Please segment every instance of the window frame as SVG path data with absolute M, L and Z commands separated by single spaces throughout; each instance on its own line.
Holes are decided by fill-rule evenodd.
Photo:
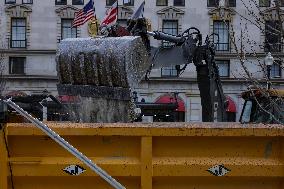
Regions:
M 282 0 L 277 0 L 280 1 L 280 5 L 279 3 L 280 7 L 284 7 L 284 1 Z
M 67 0 L 65 0 L 65 3 L 59 3 L 58 0 L 55 0 L 55 5 L 67 5 Z
M 175 66 L 170 66 L 172 67 L 162 67 L 161 70 L 161 77 L 164 78 L 175 78 L 179 77 L 178 72 L 179 71 L 177 71 Z M 171 74 L 163 74 L 167 69 L 170 73 Z
M 178 29 L 179 20 L 175 19 L 174 20 L 170 19 L 163 19 L 162 22 L 162 32 L 165 32 L 164 29 L 173 29 L 171 30 L 175 29 L 175 28 L 166 28 L 164 27 L 165 23 L 166 22 L 170 22 L 174 23 L 175 22 L 177 27 L 176 28 L 176 33 L 177 35 L 179 32 L 179 27 Z M 173 43 L 162 40 L 162 46 L 165 47 L 171 47 Z M 166 33 L 169 34 L 174 35 L 171 33 Z M 166 44 L 168 45 L 165 45 Z
M 216 0 L 213 1 L 215 1 L 215 5 L 210 4 L 210 0 L 207 0 L 207 7 L 217 7 L 219 4 L 219 0 L 217 0 L 218 2 L 217 4 Z
M 10 43 L 10 48 L 27 48 L 27 19 L 22 17 L 21 18 L 15 17 L 11 17 L 11 26 L 10 30 L 11 28 L 10 32 L 11 30 Z M 13 40 L 13 27 L 24 27 L 25 29 L 25 39 L 23 40 Z M 13 20 L 17 20 L 15 19 L 20 19 L 25 20 L 25 26 L 13 26 Z M 24 45 L 25 43 L 24 47 L 13 46 L 13 42 L 15 41 L 21 41 L 19 42 L 23 41 L 25 42 Z
M 135 4 L 134 0 L 130 0 L 130 3 L 125 3 L 125 0 L 123 0 L 123 5 L 126 6 L 134 6 L 134 2 Z
M 216 51 L 227 52 L 231 51 L 230 50 L 230 39 L 229 34 L 230 36 L 229 32 L 230 28 L 229 21 L 225 21 L 225 22 L 221 20 L 214 20 L 213 23 L 213 33 L 218 34 L 219 34 L 219 32 L 217 33 L 215 30 L 215 23 L 218 23 L 216 22 L 220 23 L 227 24 L 224 26 L 228 26 L 227 31 L 228 38 L 227 43 L 221 43 L 220 42 L 220 35 L 219 38 L 219 42 L 217 43 L 215 43 L 215 36 L 214 38 L 214 42 Z M 219 45 L 222 44 L 220 45 L 225 45 L 227 44 L 227 48 L 219 49 Z M 224 28 L 219 28 L 218 31 L 219 31 L 223 30 L 221 31 L 225 31 L 225 27 Z M 224 33 L 226 32 L 222 32 Z
M 72 28 L 72 23 L 74 19 L 68 19 L 62 18 L 61 21 L 61 40 L 65 39 L 67 38 L 63 38 L 63 32 L 65 27 L 63 27 L 63 22 L 66 21 L 71 21 L 71 25 L 70 29 L 72 30 L 73 26 Z M 78 27 L 75 27 L 76 31 L 76 38 L 78 38 Z
M 74 3 L 74 0 L 72 0 L 72 5 L 84 5 L 85 1 L 84 3 L 84 0 L 82 0 L 82 2 L 83 3 L 79 4 Z
M 26 57 L 15 57 L 11 56 L 13 57 L 9 57 L 9 75 L 26 75 L 26 68 L 25 70 L 26 64 Z M 13 69 L 11 68 L 14 66 L 11 66 L 12 62 L 12 59 L 23 59 L 24 60 L 23 63 L 23 70 L 22 71 L 24 72 L 20 73 L 13 73 Z
M 184 7 L 185 5 L 185 0 L 183 0 L 183 4 L 179 5 L 176 4 L 175 0 L 173 0 L 173 6 L 177 6 Z
M 284 1 L 282 0 L 280 0 L 280 7 L 284 7 Z
M 236 0 L 233 0 L 234 1 L 233 4 L 230 4 L 230 3 L 232 0 L 228 0 L 229 7 L 236 7 Z
M 259 7 L 270 7 L 271 5 L 271 0 L 268 0 L 268 5 L 261 5 L 260 1 L 262 0 L 259 0 Z
M 268 25 L 269 21 L 270 23 L 275 22 L 273 23 L 275 26 L 278 25 L 280 31 L 281 29 L 280 23 L 275 23 L 279 21 L 275 20 L 266 20 L 265 22 L 264 41 L 264 52 L 282 52 L 283 46 L 282 48 L 281 33 L 278 34 L 278 36 L 277 42 L 275 43 L 270 43 L 268 40 L 268 39 L 274 37 L 269 35 L 270 32 L 269 31 L 267 23 Z M 277 28 L 274 30 L 278 30 Z M 276 38 L 277 36 L 273 36 Z M 272 47 L 274 48 L 271 48 Z
M 164 4 L 158 4 L 158 0 L 156 0 L 156 6 L 168 6 L 168 0 L 164 0 L 167 2 Z
M 106 6 L 112 6 L 116 1 L 116 0 L 106 0 Z M 109 2 L 111 1 L 111 3 Z
M 29 0 L 30 2 L 28 3 L 23 2 L 26 1 L 24 0 L 22 0 L 22 4 L 33 4 L 33 0 Z M 28 0 L 26 0 L 27 2 Z
M 13 1 L 15 2 L 7 2 L 7 0 L 5 0 L 5 4 L 16 4 L 16 0 Z
M 271 67 L 270 73 L 271 79 L 277 79 L 282 78 L 282 69 L 281 64 L 282 66 L 282 61 L 280 60 L 276 60 Z M 278 75 L 275 74 L 275 70 L 273 70 L 274 65 L 275 66 L 278 66 L 279 71 L 278 69 Z
M 232 0 L 234 1 L 232 5 L 231 2 L 231 0 L 225 0 L 225 5 L 228 5 L 228 7 L 236 7 L 236 0 Z M 210 4 L 210 0 L 207 0 L 207 7 L 218 7 L 219 5 L 219 0 L 213 0 L 215 1 L 215 5 Z
M 216 60 L 215 62 L 218 67 L 218 70 L 220 78 L 230 78 L 230 60 L 218 59 L 220 60 Z M 219 67 L 220 69 L 219 65 L 222 64 L 224 65 L 227 64 L 227 75 L 221 75 L 220 71 Z M 223 63 L 217 63 L 218 61 L 221 62 Z

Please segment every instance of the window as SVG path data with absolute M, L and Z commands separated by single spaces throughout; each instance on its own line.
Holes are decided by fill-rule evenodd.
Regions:
M 259 6 L 262 7 L 270 7 L 270 0 L 259 0 Z
M 230 64 L 229 60 L 216 60 L 216 63 L 218 67 L 220 77 L 230 77 Z
M 222 21 L 214 21 L 213 26 L 213 33 L 217 34 L 219 36 L 214 35 L 214 42 L 216 46 L 216 51 L 229 51 L 229 23 L 227 20 L 226 22 Z
M 174 0 L 174 4 L 173 2 L 174 6 L 185 6 L 185 0 Z
M 281 62 L 279 61 L 274 61 L 276 62 L 272 65 L 271 70 L 271 78 L 281 78 L 281 73 L 282 75 L 281 71 L 282 67 L 281 66 Z
M 219 0 L 208 0 L 207 2 L 207 6 L 210 7 L 217 7 L 219 4 Z
M 156 0 L 156 5 L 159 6 L 168 6 L 168 0 Z
M 55 0 L 55 4 L 58 5 L 67 5 L 67 0 Z
M 9 74 L 25 74 L 25 66 L 26 58 L 24 57 L 10 57 L 9 60 Z
M 168 34 L 177 35 L 178 33 L 178 21 L 176 20 L 163 20 L 163 26 L 162 30 L 163 32 Z M 164 77 L 177 77 L 178 75 L 178 73 L 175 66 L 170 66 L 172 67 L 165 67 L 161 69 L 161 76 Z M 174 44 L 169 42 L 163 41 L 163 45 L 164 47 L 168 47 L 173 45 Z
M 106 0 L 106 6 L 112 6 L 116 1 L 117 0 Z
M 72 0 L 72 5 L 84 5 L 84 0 Z
M 22 0 L 22 4 L 33 4 L 33 0 Z
M 178 35 L 178 20 L 163 20 L 163 26 L 162 31 L 165 33 L 173 35 Z M 163 41 L 162 43 L 164 47 L 168 47 L 173 45 L 174 44 L 166 41 Z
M 274 0 L 275 3 L 279 3 L 279 6 L 283 7 L 284 5 L 284 0 Z
M 123 5 L 130 6 L 134 6 L 134 0 L 123 0 Z
M 172 67 L 167 67 L 161 68 L 161 76 L 164 77 L 177 77 L 178 75 L 177 71 L 175 66 L 170 66 Z
M 16 0 L 5 0 L 5 4 L 15 4 L 16 2 Z
M 265 52 L 280 52 L 281 50 L 281 22 L 277 21 L 273 20 L 275 21 L 266 21 L 265 24 L 265 39 L 264 48 Z
M 215 7 L 219 6 L 219 0 L 207 0 L 207 6 L 210 7 Z M 236 7 L 236 0 L 225 0 L 226 5 L 230 7 Z
M 229 5 L 227 6 L 232 7 L 236 7 L 236 0 L 228 0 Z
M 26 19 L 24 18 L 12 18 L 11 21 L 11 38 L 10 47 L 13 48 L 25 48 L 26 46 Z
M 72 27 L 72 25 L 73 19 L 62 19 L 61 22 L 61 39 L 70 38 L 76 38 L 77 36 L 77 27 Z

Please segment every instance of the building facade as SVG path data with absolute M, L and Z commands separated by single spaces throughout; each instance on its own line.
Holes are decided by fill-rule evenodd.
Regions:
M 282 31 L 282 1 L 280 1 L 280 8 L 274 6 L 274 2 L 267 0 L 260 0 L 256 5 L 251 5 L 249 0 L 242 1 L 234 0 L 209 0 L 205 1 L 193 0 L 146 0 L 144 12 L 144 17 L 150 20 L 152 30 L 157 30 L 176 35 L 181 33 L 189 27 L 196 27 L 202 32 L 204 40 L 207 35 L 214 33 L 219 34 L 219 39 L 213 37 L 216 47 L 216 61 L 219 66 L 224 92 L 231 104 L 232 120 L 238 121 L 243 103 L 240 94 L 249 86 L 248 76 L 243 68 L 239 57 L 243 58 L 243 63 L 255 81 L 262 83 L 267 74 L 263 66 L 263 61 L 268 52 L 272 52 L 276 60 L 271 72 L 273 87 L 278 88 L 284 88 L 282 69 L 283 48 L 281 35 L 273 32 L 275 28 Z M 6 80 L 4 95 L 18 91 L 30 94 L 41 93 L 45 88 L 56 96 L 57 72 L 55 59 L 57 46 L 63 38 L 89 37 L 87 24 L 77 28 L 72 28 L 72 21 L 76 12 L 89 2 L 85 0 L 2 0 L 0 4 L 0 23 L 1 53 L 5 55 L 2 63 L 5 67 L 4 74 Z M 167 67 L 152 70 L 149 81 L 142 81 L 139 87 L 135 89 L 138 93 L 138 100 L 148 102 L 161 102 L 161 98 L 171 100 L 172 92 L 178 92 L 179 99 L 184 107 L 179 109 L 179 121 L 194 122 L 201 121 L 201 106 L 199 92 L 196 80 L 195 66 L 191 63 L 182 74 L 178 75 L 174 67 Z M 124 26 L 127 20 L 136 8 L 140 6 L 143 0 L 133 0 L 129 1 L 119 0 L 119 23 Z M 107 10 L 115 1 L 111 0 L 94 1 L 97 16 L 101 21 Z M 151 44 L 156 47 L 169 45 L 168 43 L 151 39 Z M 260 22 L 256 22 L 256 18 L 260 18 Z

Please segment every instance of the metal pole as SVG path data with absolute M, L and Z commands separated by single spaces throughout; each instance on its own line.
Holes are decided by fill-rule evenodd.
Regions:
M 87 157 L 66 141 L 55 132 L 46 125 L 41 122 L 37 119 L 35 118 L 25 111 L 20 107 L 9 99 L 8 100 L 4 100 L 4 102 L 23 116 L 27 119 L 34 124 L 46 134 L 69 152 L 80 160 L 92 170 L 95 172 L 116 189 L 125 189 L 125 187 L 123 186 L 98 166 L 94 163 Z
M 271 80 L 271 65 L 267 65 L 267 79 L 268 77 L 267 86 L 268 91 L 271 87 L 270 78 Z
M 40 102 L 39 103 L 42 107 L 42 121 L 47 121 L 47 106 L 46 108 L 47 100 L 45 99 Z

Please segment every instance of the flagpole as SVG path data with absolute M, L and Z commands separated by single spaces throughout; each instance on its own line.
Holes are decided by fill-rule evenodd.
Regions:
M 94 16 L 95 20 L 96 30 L 97 34 L 96 35 L 100 34 L 99 33 L 98 21 L 96 15 L 95 6 L 93 6 L 94 8 Z M 94 3 L 94 2 L 93 1 L 93 3 Z
M 144 0 L 143 4 L 144 3 L 142 15 L 142 18 L 144 18 L 145 5 L 146 2 Z
M 119 5 L 118 0 L 117 1 L 117 20 L 118 18 L 119 6 L 118 8 Z

